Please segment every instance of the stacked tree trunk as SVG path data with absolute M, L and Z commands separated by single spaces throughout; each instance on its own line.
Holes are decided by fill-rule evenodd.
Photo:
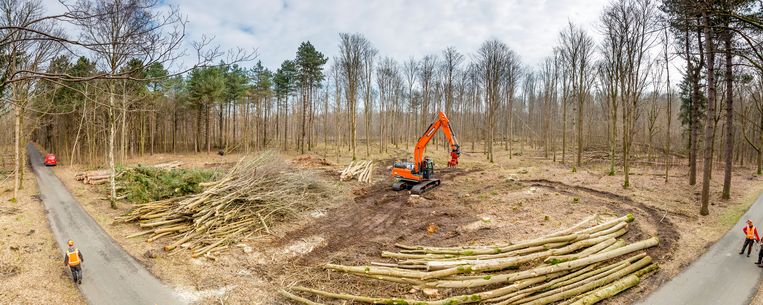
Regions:
M 206 189 L 198 194 L 138 205 L 118 220 L 137 223 L 144 230 L 128 237 L 148 236 L 148 243 L 164 237 L 168 241 L 164 247 L 165 252 L 179 248 L 191 249 L 193 257 L 205 256 L 214 259 L 216 255 L 242 240 L 258 234 L 269 233 L 273 223 L 293 216 L 309 208 L 328 192 L 307 172 L 288 166 L 283 160 L 272 154 L 264 154 L 252 160 L 242 160 L 219 180 L 210 184 L 205 184 Z
M 110 176 L 109 170 L 96 170 L 94 171 L 86 171 L 75 175 L 75 180 L 81 181 L 85 184 L 89 184 L 94 185 L 103 184 L 107 183 Z M 165 169 L 167 170 L 179 168 L 184 163 L 181 161 L 173 161 L 169 162 L 157 164 L 150 166 L 159 169 Z M 118 173 L 117 175 L 122 174 Z
M 108 182 L 109 175 L 110 175 L 108 170 L 96 170 L 94 171 L 88 171 L 80 173 L 75 175 L 75 179 L 78 181 L 82 181 L 85 184 L 100 184 Z
M 169 162 L 152 165 L 152 167 L 160 169 L 175 169 L 181 167 L 184 163 L 181 161 L 171 161 L 173 162 Z
M 353 160 L 344 170 L 340 171 L 340 181 L 346 181 L 351 180 L 355 178 L 360 182 L 365 183 L 370 183 L 373 171 L 374 165 L 372 161 L 364 161 L 356 163 Z
M 375 263 L 365 266 L 351 266 L 327 264 L 325 269 L 378 280 L 414 286 L 410 295 L 387 297 L 374 297 L 331 292 L 297 286 L 281 293 L 284 297 L 303 304 L 320 304 L 308 299 L 308 295 L 317 296 L 322 300 L 331 299 L 377 304 L 410 304 L 449 305 L 474 303 L 489 304 L 525 304 L 540 305 L 553 303 L 582 305 L 595 303 L 615 295 L 638 284 L 642 278 L 657 270 L 658 266 L 643 250 L 658 245 L 658 239 L 654 237 L 629 244 L 619 238 L 626 234 L 634 216 L 629 215 L 604 221 L 598 216 L 593 216 L 569 228 L 536 239 L 513 243 L 484 246 L 443 247 L 396 245 L 400 252 L 383 252 L 382 257 L 393 259 L 395 262 Z M 458 289 L 458 295 L 436 300 L 416 296 L 418 290 L 428 295 L 437 295 L 440 289 Z

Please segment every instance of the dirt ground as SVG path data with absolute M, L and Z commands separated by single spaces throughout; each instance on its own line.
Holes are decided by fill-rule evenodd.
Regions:
M 42 203 L 37 195 L 37 185 L 33 174 L 28 172 L 24 182 L 24 188 L 20 193 L 17 202 L 12 202 L 13 190 L 13 179 L 0 174 L 0 257 L 3 257 L 3 263 L 0 267 L 0 276 L 3 282 L 0 286 L 0 303 L 9 304 L 85 304 L 76 287 L 72 282 L 68 270 L 63 264 L 63 255 L 56 246 L 45 213 Z
M 398 295 L 415 298 L 426 298 L 419 292 L 409 292 L 410 287 L 379 282 L 325 271 L 320 266 L 329 262 L 355 265 L 384 260 L 379 257 L 381 251 L 394 249 L 394 243 L 447 246 L 471 244 L 491 244 L 528 239 L 571 225 L 591 214 L 618 215 L 633 213 L 637 220 L 626 239 L 633 242 L 657 234 L 661 245 L 648 251 L 661 265 L 661 270 L 638 286 L 610 300 L 605 304 L 626 304 L 639 299 L 676 274 L 701 254 L 735 222 L 763 189 L 763 182 L 748 169 L 738 169 L 733 179 L 733 191 L 731 200 L 720 200 L 722 170 L 716 170 L 712 193 L 711 216 L 698 216 L 699 186 L 688 186 L 685 163 L 674 165 L 669 182 L 664 181 L 664 167 L 639 166 L 634 168 L 630 188 L 622 189 L 622 175 L 608 176 L 606 162 L 590 162 L 573 172 L 572 167 L 534 157 L 515 157 L 511 159 L 504 152 L 494 164 L 486 163 L 482 154 L 466 153 L 457 169 L 440 169 L 441 186 L 419 197 L 412 197 L 406 192 L 391 192 L 387 166 L 393 162 L 387 155 L 377 155 L 378 164 L 373 185 L 361 185 L 355 182 L 338 183 L 336 171 L 349 163 L 349 157 L 289 156 L 296 166 L 313 168 L 339 189 L 334 200 L 322 204 L 322 208 L 307 212 L 297 221 L 272 228 L 273 234 L 261 236 L 244 242 L 218 260 L 192 259 L 187 251 L 162 252 L 162 240 L 152 243 L 124 237 L 139 231 L 136 225 L 115 223 L 113 219 L 129 210 L 129 205 L 123 202 L 117 210 L 110 209 L 97 187 L 83 185 L 72 178 L 81 168 L 55 168 L 56 172 L 93 217 L 128 251 L 160 278 L 176 288 L 188 301 L 200 303 L 251 304 L 287 304 L 276 295 L 277 289 L 295 284 L 335 291 L 378 296 Z M 136 159 L 129 162 L 149 164 L 180 160 L 188 166 L 220 166 L 237 160 L 241 156 L 191 155 Z

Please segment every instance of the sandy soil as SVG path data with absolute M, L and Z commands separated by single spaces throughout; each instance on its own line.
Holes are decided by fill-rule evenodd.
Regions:
M 640 298 L 679 272 L 725 232 L 747 208 L 763 187 L 763 183 L 748 170 L 739 169 L 733 179 L 734 191 L 731 200 L 720 200 L 720 181 L 716 180 L 712 187 L 711 216 L 698 217 L 699 186 L 688 186 L 685 166 L 676 165 L 670 174 L 670 182 L 664 182 L 664 167 L 639 166 L 633 169 L 631 188 L 623 190 L 621 175 L 607 176 L 605 163 L 592 162 L 573 173 L 572 167 L 533 157 L 502 157 L 493 164 L 485 163 L 483 155 L 474 153 L 463 156 L 459 168 L 440 170 L 443 185 L 419 198 L 390 191 L 387 169 L 380 165 L 375 184 L 342 183 L 333 201 L 322 203 L 323 208 L 306 213 L 300 220 L 273 228 L 274 234 L 247 241 L 215 262 L 190 258 L 190 253 L 178 251 L 167 254 L 161 250 L 161 239 L 156 244 L 123 237 L 138 231 L 136 225 L 113 223 L 114 217 L 125 213 L 129 206 L 123 202 L 118 210 L 111 210 L 98 187 L 89 187 L 73 180 L 73 175 L 82 169 L 57 168 L 56 172 L 100 224 L 128 251 L 160 278 L 177 288 L 188 300 L 203 303 L 252 304 L 283 304 L 274 292 L 280 287 L 298 284 L 335 291 L 340 287 L 343 292 L 387 296 L 392 294 L 424 298 L 420 293 L 409 293 L 409 287 L 372 281 L 326 271 L 319 267 L 325 263 L 361 264 L 380 260 L 379 253 L 384 250 L 394 250 L 393 243 L 436 245 L 490 244 L 511 240 L 523 240 L 568 226 L 593 213 L 617 215 L 633 213 L 638 220 L 627 237 L 630 242 L 658 234 L 661 245 L 649 252 L 661 265 L 661 270 L 638 286 L 605 303 L 624 304 Z M 318 157 L 290 156 L 297 166 L 311 167 L 323 173 L 327 180 L 337 185 L 335 171 L 350 162 L 348 157 L 331 157 L 328 162 Z M 237 161 L 239 156 L 209 156 L 204 154 L 174 156 L 130 161 L 151 164 L 182 159 L 189 167 Z M 381 165 L 392 164 L 388 157 L 379 155 Z M 722 170 L 717 170 L 713 177 L 722 177 Z M 431 227 L 437 228 L 433 235 L 426 231 Z
M 0 276 L 3 282 L 0 286 L 0 303 L 11 304 L 85 304 L 76 287 L 71 281 L 70 275 L 67 269 L 63 264 L 63 254 L 58 250 L 49 227 L 43 206 L 37 195 L 37 185 L 33 174 L 29 172 L 24 182 L 25 188 L 21 191 L 17 202 L 11 202 L 12 192 L 12 179 L 3 180 L 5 176 L 0 176 L 0 233 L 0 255 L 3 259 L 3 263 L 0 267 Z

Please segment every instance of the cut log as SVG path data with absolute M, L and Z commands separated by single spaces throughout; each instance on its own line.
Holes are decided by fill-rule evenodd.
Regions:
M 561 255 L 571 253 L 577 250 L 589 247 L 610 239 L 620 236 L 627 232 L 624 228 L 618 231 L 608 235 L 590 239 L 584 239 L 565 247 L 532 254 L 519 257 L 513 257 L 483 261 L 469 261 L 464 263 L 457 267 L 451 267 L 447 269 L 428 273 L 427 276 L 422 278 L 424 280 L 444 277 L 461 273 L 495 271 L 504 269 L 528 262 L 538 259 L 542 259 L 551 256 Z M 427 263 L 428 268 L 434 268 L 437 266 L 432 266 L 435 262 Z M 455 262 L 447 262 L 452 266 L 452 263 L 460 263 L 457 261 Z
M 573 269 L 608 260 L 623 255 L 646 249 L 658 245 L 659 241 L 655 236 L 608 252 L 597 254 L 581 259 L 550 266 L 540 267 L 519 272 L 503 275 L 499 275 L 486 279 L 478 279 L 463 281 L 456 281 L 440 280 L 427 283 L 426 287 L 437 288 L 466 287 L 477 287 L 511 282 L 545 274 L 553 273 Z
M 279 290 L 279 294 L 284 297 L 290 300 L 298 302 L 303 304 L 310 305 L 323 305 L 325 304 L 314 302 L 312 301 L 295 295 L 288 292 L 284 290 Z
M 595 214 L 588 217 L 576 224 L 570 227 L 560 231 L 555 232 L 545 236 L 546 237 L 550 237 L 568 235 L 583 227 L 592 221 L 593 221 L 599 218 L 599 214 Z
M 606 285 L 648 266 L 652 263 L 652 259 L 648 256 L 620 270 L 605 277 L 571 289 L 561 289 L 559 293 L 552 295 L 523 304 L 530 305 L 543 305 L 566 299 L 602 286 Z M 507 305 L 505 304 L 497 303 L 501 305 Z

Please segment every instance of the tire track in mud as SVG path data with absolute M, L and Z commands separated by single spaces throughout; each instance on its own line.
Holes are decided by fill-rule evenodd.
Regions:
M 325 240 L 323 244 L 317 247 L 309 254 L 297 258 L 297 263 L 309 265 L 319 262 L 325 264 L 327 257 L 368 254 L 374 256 L 397 242 L 415 242 L 424 239 L 430 243 L 448 239 L 454 236 L 446 233 L 429 236 L 425 235 L 427 225 L 431 223 L 437 224 L 441 232 L 452 232 L 459 226 L 476 220 L 476 218 L 463 215 L 463 206 L 452 204 L 443 204 L 438 200 L 425 200 L 421 203 L 413 204 L 407 202 L 410 196 L 408 191 L 395 192 L 391 189 L 392 179 L 385 179 L 372 185 L 356 190 L 354 200 L 328 210 L 326 216 L 287 234 L 280 240 L 282 244 L 320 234 Z M 452 168 L 439 170 L 439 178 L 445 180 L 450 179 L 456 175 L 465 175 L 479 170 L 467 170 Z M 440 198 L 435 192 L 442 190 L 441 186 L 425 193 L 422 197 L 426 199 Z

